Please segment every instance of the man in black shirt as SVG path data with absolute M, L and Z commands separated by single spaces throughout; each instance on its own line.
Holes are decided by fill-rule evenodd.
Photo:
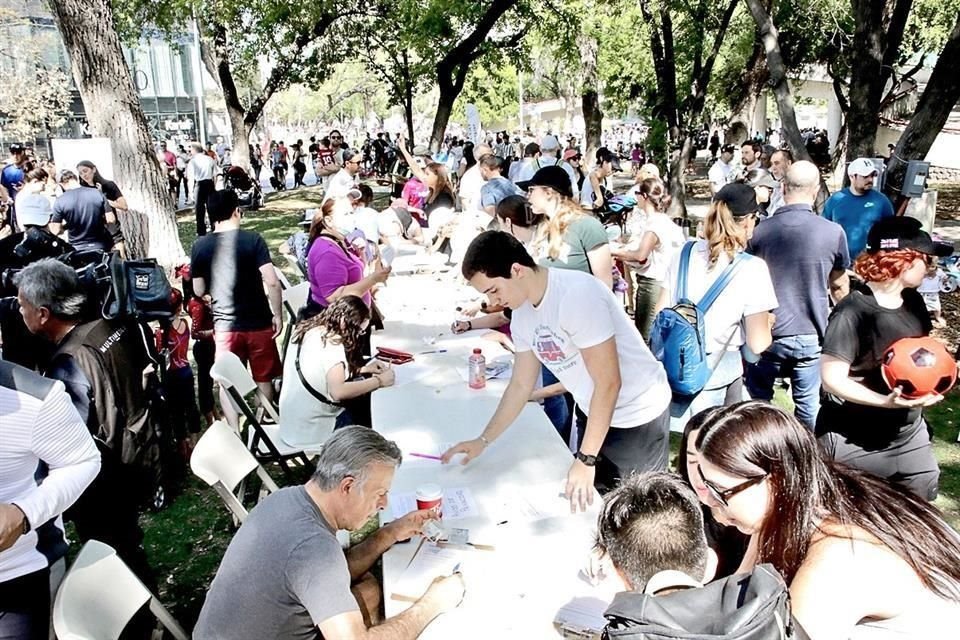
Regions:
M 58 176 L 58 181 L 65 192 L 54 202 L 53 213 L 49 227 L 51 232 L 58 236 L 64 228 L 69 234 L 71 243 L 78 251 L 90 251 L 94 250 L 109 251 L 113 248 L 113 239 L 106 225 L 117 223 L 115 212 L 109 211 L 106 199 L 99 190 L 82 188 L 76 174 L 69 170 L 61 170 Z
M 266 243 L 259 234 L 240 229 L 241 214 L 234 190 L 220 190 L 210 195 L 207 204 L 208 212 L 214 224 L 214 233 L 201 237 L 193 246 L 191 264 L 193 284 L 196 295 L 211 294 L 217 354 L 230 351 L 249 364 L 253 378 L 266 397 L 273 398 L 272 379 L 281 374 L 281 364 L 275 340 L 282 328 L 282 309 L 281 288 Z M 236 423 L 236 417 L 227 398 L 223 398 L 222 405 L 229 421 Z

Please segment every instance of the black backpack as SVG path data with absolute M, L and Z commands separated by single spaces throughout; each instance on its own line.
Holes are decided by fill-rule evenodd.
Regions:
M 635 592 L 619 593 L 604 614 L 608 621 L 603 633 L 604 640 L 809 640 L 807 635 L 792 618 L 788 590 L 780 574 L 768 563 L 756 567 L 752 573 L 736 575 L 713 582 L 701 588 L 689 588 L 658 596 Z

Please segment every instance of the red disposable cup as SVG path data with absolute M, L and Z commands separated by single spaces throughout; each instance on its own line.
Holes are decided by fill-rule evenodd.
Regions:
M 431 509 L 435 511 L 438 518 L 442 517 L 442 500 L 443 494 L 442 489 L 439 485 L 433 484 L 423 484 L 417 490 L 416 495 L 417 509 L 422 510 Z

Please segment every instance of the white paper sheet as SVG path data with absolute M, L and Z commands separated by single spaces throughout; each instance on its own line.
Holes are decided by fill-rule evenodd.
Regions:
M 435 578 L 451 574 L 459 564 L 461 569 L 465 558 L 469 551 L 461 548 L 447 547 L 441 547 L 429 542 L 424 542 L 392 589 L 392 594 L 394 598 L 409 600 L 417 599 L 425 592 Z
M 410 362 L 405 364 L 394 366 L 395 380 L 394 386 L 402 386 L 419 380 L 429 375 L 435 371 L 435 367 L 425 364 L 417 362 Z
M 480 510 L 469 488 L 445 488 L 443 492 L 442 515 L 443 520 L 454 520 L 479 516 Z M 415 493 L 390 493 L 388 501 L 392 518 L 397 519 L 416 509 L 416 498 Z M 422 462 L 440 464 L 429 459 Z
M 608 607 L 611 601 L 592 596 L 576 596 L 559 609 L 555 617 L 555 622 L 568 629 L 575 632 L 584 632 L 601 633 L 606 623 L 603 613 Z

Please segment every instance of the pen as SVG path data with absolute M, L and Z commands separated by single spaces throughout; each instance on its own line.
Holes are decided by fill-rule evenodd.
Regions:
M 451 576 L 460 572 L 461 564 L 463 563 L 459 562 L 455 565 L 455 566 L 451 572 Z
M 442 353 L 446 353 L 448 351 L 445 349 L 439 349 L 441 350 L 436 350 L 421 352 L 416 355 L 425 355 Z
M 441 456 L 437 456 L 428 454 L 411 452 L 407 455 L 414 457 L 439 461 L 443 461 L 442 460 Z

